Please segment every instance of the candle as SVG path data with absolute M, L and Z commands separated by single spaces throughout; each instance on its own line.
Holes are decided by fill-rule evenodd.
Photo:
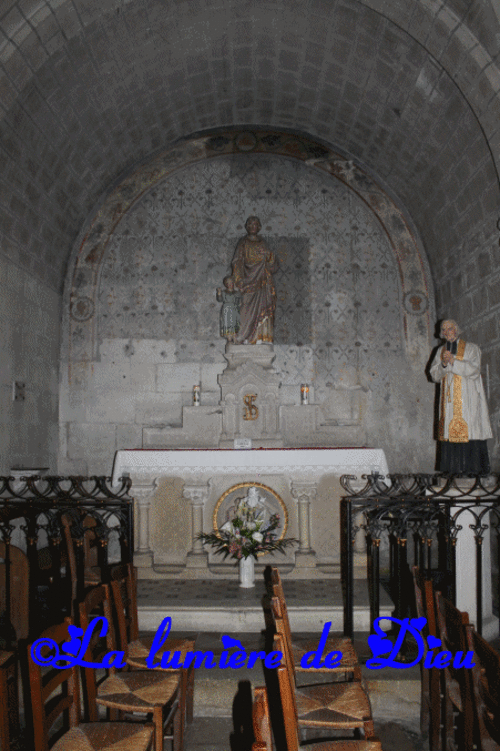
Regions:
M 301 404 L 304 405 L 308 405 L 309 403 L 309 385 L 307 384 L 302 384 L 300 389 L 301 393 Z
M 201 389 L 200 385 L 194 385 L 193 388 L 193 406 L 200 406 L 200 395 Z

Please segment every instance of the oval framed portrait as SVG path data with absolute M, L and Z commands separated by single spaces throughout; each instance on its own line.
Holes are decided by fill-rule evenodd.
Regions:
M 256 482 L 245 482 L 232 486 L 221 495 L 215 506 L 213 514 L 213 530 L 218 534 L 220 529 L 226 522 L 231 521 L 238 513 L 239 509 L 244 507 L 254 509 L 257 518 L 262 519 L 266 522 L 274 513 L 279 515 L 279 523 L 275 531 L 276 539 L 284 539 L 288 525 L 288 514 L 286 506 L 282 499 L 274 490 L 263 484 Z

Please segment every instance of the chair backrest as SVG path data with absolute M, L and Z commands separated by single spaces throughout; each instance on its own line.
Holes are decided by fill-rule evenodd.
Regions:
M 299 747 L 298 724 L 298 717 L 293 676 L 291 672 L 283 639 L 280 634 L 276 634 L 274 639 L 273 649 L 283 654 L 281 665 L 277 668 L 277 672 L 284 726 L 287 747 L 287 751 L 298 751 Z
M 465 626 L 469 624 L 469 620 L 468 613 L 459 610 L 439 592 L 436 592 L 436 606 L 437 624 L 439 632 L 439 637 L 442 642 L 442 650 L 447 650 L 454 654 L 458 651 L 467 652 Z
M 281 579 L 278 568 L 274 567 L 271 570 L 270 580 L 273 596 L 278 597 L 282 603 L 285 603 L 285 598 L 284 591 Z
M 283 644 L 294 682 L 296 679 L 296 674 L 293 654 L 292 649 L 292 636 L 289 623 L 286 606 L 285 602 L 277 597 L 271 597 L 271 610 L 274 622 L 276 632 L 283 638 Z
M 117 649 L 110 590 L 108 585 L 100 585 L 89 589 L 83 601 L 79 603 L 79 620 L 80 626 L 85 632 L 94 617 L 105 617 L 108 623 L 108 630 L 104 636 L 100 636 L 101 628 L 94 628 L 85 657 L 87 662 L 101 662 L 106 654 Z M 91 722 L 98 721 L 99 717 L 96 701 L 99 681 L 94 668 L 83 668 L 83 681 L 85 704 L 85 717 Z M 109 673 L 113 674 L 117 671 L 113 664 L 100 680 L 104 680 Z
M 446 702 L 455 706 L 461 713 L 463 717 L 463 736 L 464 748 L 472 747 L 473 706 L 470 670 L 464 667 L 458 668 L 454 666 L 452 662 L 441 670 L 442 680 L 444 680 L 445 714 L 451 712 L 446 707 Z M 439 634 L 442 644 L 441 649 L 450 652 L 454 655 L 460 651 L 465 655 L 467 651 L 466 627 L 469 622 L 468 614 L 459 610 L 439 592 L 436 592 L 436 611 Z
M 83 591 L 85 578 L 99 565 L 98 542 L 96 531 L 98 524 L 95 518 L 83 509 L 73 509 L 61 515 L 61 523 L 66 544 L 74 600 Z M 75 554 L 78 549 L 80 551 L 79 555 Z
M 426 636 L 430 635 L 434 637 L 438 637 L 438 630 L 435 596 L 432 581 L 424 576 L 418 567 L 414 566 L 412 569 L 417 616 L 418 618 L 425 617 L 427 621 L 427 626 L 424 632 Z M 424 639 L 424 653 L 427 654 L 428 648 L 427 642 Z
M 282 588 L 282 583 L 281 578 L 278 567 L 271 567 L 270 576 L 271 584 L 274 586 L 278 586 Z
M 273 751 L 269 705 L 266 687 L 256 687 L 254 690 L 254 698 L 252 711 L 253 729 L 255 741 L 252 747 L 252 751 Z
M 4 542 L 0 542 L 0 613 L 5 613 L 15 632 L 15 640 L 27 638 L 29 634 L 29 565 L 26 553 L 18 547 L 9 544 L 8 549 L 10 572 L 10 592 L 9 603 L 7 603 L 7 588 L 6 573 L 7 565 L 6 561 L 7 547 Z
M 498 751 L 500 747 L 500 654 L 474 630 L 470 624 L 466 628 L 467 648 L 474 652 L 474 666 L 471 671 L 476 729 L 476 747 L 486 751 Z
M 97 526 L 97 522 L 95 518 L 88 514 L 83 520 L 82 525 L 85 531 L 83 536 L 84 554 L 85 569 L 89 568 L 90 569 L 99 565 L 98 546 L 98 539 L 95 530 Z
M 117 621 L 117 626 L 118 648 L 125 651 L 125 655 L 128 655 L 128 643 L 137 640 L 139 635 L 137 605 L 137 584 L 135 570 L 132 564 L 123 564 L 112 569 L 112 573 L 111 586 Z
M 439 746 L 440 727 L 442 719 L 441 714 L 440 684 L 441 680 L 439 669 L 435 668 L 428 669 L 424 667 L 424 661 L 429 651 L 427 640 L 424 638 L 424 654 L 420 663 L 421 669 L 421 729 L 423 734 L 428 734 L 431 749 Z M 433 585 L 430 579 L 426 578 L 418 567 L 414 565 L 412 569 L 416 606 L 416 613 L 418 618 L 427 618 L 427 626 L 423 633 L 425 637 L 429 636 L 438 637 L 438 630 L 436 616 L 436 606 Z M 438 651 L 438 647 L 431 650 L 434 659 Z
M 78 725 L 80 717 L 79 682 L 78 667 L 62 668 L 43 667 L 33 660 L 31 653 L 31 643 L 28 647 L 28 664 L 32 709 L 35 751 L 48 751 L 52 744 L 65 732 L 71 727 Z M 72 624 L 70 619 L 66 619 L 63 623 L 45 630 L 38 638 L 53 640 L 60 648 L 63 643 L 69 641 L 68 626 Z M 40 651 L 42 656 L 51 653 L 51 646 L 44 646 Z

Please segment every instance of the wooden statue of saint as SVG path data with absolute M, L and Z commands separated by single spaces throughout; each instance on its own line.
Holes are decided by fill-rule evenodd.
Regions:
M 258 234 L 261 229 L 261 224 L 259 218 L 255 216 L 249 216 L 245 225 L 247 236 L 239 240 L 236 249 L 232 264 L 232 275 L 234 282 L 242 297 L 240 309 L 240 326 L 236 341 L 242 344 L 258 344 L 273 341 L 274 318 L 276 306 L 276 292 L 272 276 L 278 269 L 278 262 L 274 254 L 268 247 L 264 239 Z

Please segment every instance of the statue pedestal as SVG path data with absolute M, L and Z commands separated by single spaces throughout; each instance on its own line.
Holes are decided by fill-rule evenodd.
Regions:
M 251 439 L 253 448 L 279 448 L 283 446 L 283 439 L 279 429 L 279 397 L 280 379 L 271 365 L 275 357 L 273 344 L 247 345 L 237 345 L 229 343 L 226 347 L 225 357 L 228 363 L 227 369 L 217 378 L 221 389 L 222 423 L 222 431 L 219 448 L 232 448 L 236 439 L 244 438 Z

